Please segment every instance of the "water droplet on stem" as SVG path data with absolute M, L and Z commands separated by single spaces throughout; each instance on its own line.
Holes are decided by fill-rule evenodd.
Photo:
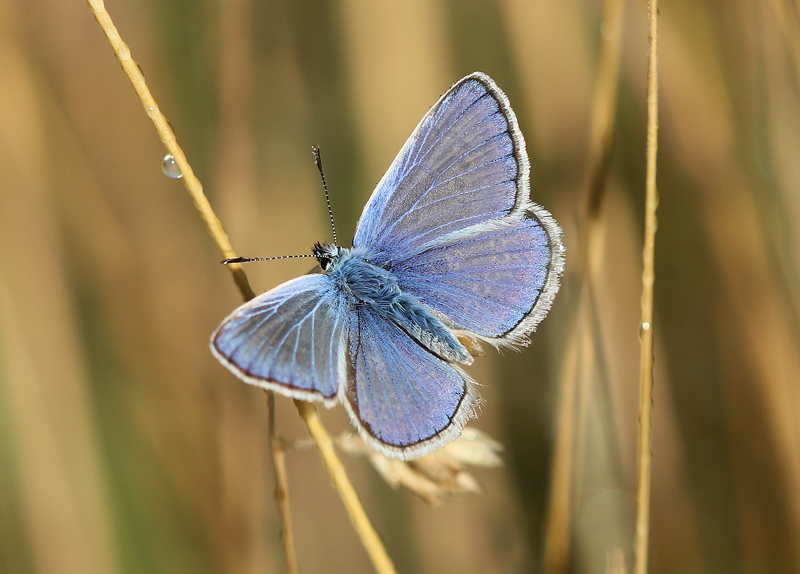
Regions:
M 171 178 L 177 179 L 182 178 L 182 174 L 178 166 L 175 161 L 174 156 L 167 154 L 164 158 L 162 164 L 162 170 L 164 174 Z

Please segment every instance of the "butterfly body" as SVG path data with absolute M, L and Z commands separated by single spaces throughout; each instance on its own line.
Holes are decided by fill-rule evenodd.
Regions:
M 232 313 L 211 336 L 211 352 L 242 380 L 299 399 L 343 404 L 364 440 L 388 456 L 407 460 L 429 452 L 458 436 L 479 401 L 474 382 L 458 365 L 470 365 L 474 359 L 461 340 L 475 353 L 481 340 L 496 346 L 521 347 L 552 305 L 563 269 L 561 230 L 547 211 L 529 200 L 529 165 L 521 132 L 506 97 L 488 76 L 476 72 L 458 82 L 431 108 L 407 142 L 369 200 L 360 219 L 352 248 L 316 244 L 312 252 L 323 271 L 296 278 L 255 298 Z
M 392 272 L 389 264 L 377 266 L 366 259 L 367 254 L 363 248 L 348 249 L 329 245 L 314 248 L 320 252 L 320 265 L 335 287 L 345 293 L 349 310 L 366 307 L 383 318 L 391 321 L 430 351 L 445 360 L 470 365 L 474 360 L 457 338 L 418 298 L 401 290 L 397 279 Z

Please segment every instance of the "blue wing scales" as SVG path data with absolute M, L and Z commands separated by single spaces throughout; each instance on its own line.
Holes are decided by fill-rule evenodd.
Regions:
M 240 307 L 223 322 L 211 337 L 211 349 L 215 356 L 231 371 L 246 382 L 303 400 L 323 400 L 328 407 L 335 404 L 340 384 L 345 374 L 344 358 L 347 344 L 347 305 L 343 293 L 333 285 L 329 277 L 323 274 L 314 274 L 297 278 L 259 296 Z
M 366 204 L 355 233 L 354 246 L 367 260 L 393 274 L 402 290 L 425 304 L 447 328 L 498 344 L 523 344 L 553 303 L 563 268 L 562 231 L 547 211 L 529 200 L 529 164 L 522 135 L 506 96 L 487 75 L 475 73 L 456 83 L 425 115 Z M 362 437 L 389 457 L 411 459 L 438 448 L 458 435 L 479 401 L 471 379 L 458 367 L 432 354 L 398 326 L 366 305 L 351 299 L 325 274 L 304 276 L 277 287 L 237 309 L 212 335 L 211 348 L 217 358 L 237 376 L 250 383 L 303 400 L 322 400 L 327 407 L 341 399 Z
M 549 213 L 529 200 L 529 166 L 524 139 L 506 96 L 487 75 L 475 73 L 459 81 L 433 106 L 407 142 L 365 206 L 353 243 L 364 250 L 369 260 L 386 266 L 396 275 L 403 291 L 410 292 L 441 315 L 447 324 L 495 344 L 527 344 L 528 336 L 549 310 L 559 286 L 564 254 L 561 230 Z
M 348 383 L 343 399 L 352 421 L 364 439 L 388 456 L 410 459 L 440 447 L 459 434 L 467 420 L 471 417 L 478 399 L 471 380 L 463 371 L 438 358 L 412 339 L 394 323 L 382 317 L 367 307 L 353 308 L 350 314 L 348 365 Z
M 413 294 L 431 308 L 446 316 L 451 327 L 469 332 L 494 344 L 526 344 L 528 335 L 548 311 L 557 290 L 563 259 L 559 230 L 553 229 L 554 221 L 539 207 L 520 214 L 513 214 L 500 220 L 479 225 L 436 242 L 424 251 L 405 260 L 393 263 L 392 269 L 402 290 Z
M 354 246 L 367 248 L 373 261 L 381 263 L 416 252 L 426 243 L 468 226 L 502 217 L 510 212 L 517 202 L 523 182 L 527 186 L 527 157 L 519 147 L 521 135 L 506 98 L 490 78 L 482 74 L 472 74 L 454 85 L 427 113 L 407 142 L 377 187 L 364 209 L 355 235 Z

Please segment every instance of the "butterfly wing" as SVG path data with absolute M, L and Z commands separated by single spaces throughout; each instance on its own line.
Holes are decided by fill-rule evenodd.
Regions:
M 558 289 L 564 260 L 560 228 L 547 211 L 529 200 L 529 162 L 519 125 L 505 95 L 488 76 L 476 72 L 453 85 L 425 116 L 369 199 L 359 222 L 354 245 L 363 248 L 368 259 L 388 267 L 397 276 L 402 289 L 413 294 L 444 317 L 448 324 L 496 344 L 526 344 L 528 335 L 548 311 Z
M 513 213 L 499 220 L 478 225 L 438 241 L 423 252 L 393 264 L 392 269 L 402 290 L 414 294 L 429 307 L 445 316 L 443 320 L 455 329 L 467 331 L 495 345 L 524 345 L 528 343 L 528 336 L 547 313 L 558 290 L 560 276 L 563 270 L 563 249 L 560 230 L 548 212 L 536 205 L 521 213 Z
M 349 345 L 347 356 L 348 382 L 343 399 L 352 421 L 364 439 L 375 448 L 390 457 L 406 459 L 415 458 L 442 446 L 450 440 L 458 436 L 466 422 L 473 414 L 478 398 L 471 379 L 462 371 L 433 355 L 392 322 L 382 317 L 371 309 L 363 306 L 355 308 L 350 312 Z
M 431 241 L 475 224 L 500 218 L 508 214 L 521 199 L 528 201 L 528 162 L 519 128 L 505 96 L 488 76 L 476 72 L 454 84 L 427 113 L 405 144 L 365 206 L 355 234 L 354 245 L 368 248 L 372 261 L 381 263 L 412 254 Z
M 257 297 L 235 310 L 212 335 L 210 343 L 212 353 L 237 376 L 247 382 L 297 399 L 323 401 L 328 407 L 336 403 L 338 390 L 346 374 L 345 359 L 348 315 L 345 296 L 325 274 L 312 274 L 293 279 Z

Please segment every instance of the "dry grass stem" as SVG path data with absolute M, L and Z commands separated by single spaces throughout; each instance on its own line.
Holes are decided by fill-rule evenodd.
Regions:
M 779 25 L 791 52 L 794 61 L 796 78 L 800 81 L 800 1 L 794 7 L 789 0 L 772 0 L 771 3 L 776 15 Z
M 208 230 L 224 258 L 234 258 L 236 255 L 222 226 L 203 191 L 202 185 L 193 172 L 166 118 L 161 112 L 148 87 L 141 69 L 133 59 L 128 47 L 121 38 L 102 0 L 86 0 L 89 6 L 111 45 L 117 58 L 148 115 L 154 123 L 160 138 L 180 169 L 183 182 Z M 333 447 L 331 438 L 323 426 L 313 405 L 299 401 L 294 401 L 311 435 L 353 522 L 354 526 L 379 574 L 388 574 L 396 572 L 382 542 L 373 527 Z M 252 299 L 255 295 L 241 266 L 237 264 L 227 265 L 244 300 Z M 273 459 L 278 491 L 289 494 L 282 449 L 277 451 L 273 448 Z M 288 513 L 288 495 L 278 502 L 283 531 L 292 523 Z M 271 442 L 274 447 L 278 442 L 271 430 Z
M 623 550 L 619 548 L 615 548 L 615 549 L 607 551 L 606 558 L 606 567 L 605 574 L 627 574 L 627 570 L 625 560 L 625 554 Z
M 550 489 L 546 518 L 543 555 L 543 573 L 548 574 L 560 574 L 567 571 L 569 551 L 570 533 L 571 472 L 573 460 L 576 388 L 579 337 L 573 333 L 569 339 L 563 356 L 564 360 L 560 378 L 560 389 L 559 410 L 556 425 L 556 442 L 551 466 Z
M 376 532 L 359 501 L 358 496 L 347 475 L 343 465 L 336 454 L 332 439 L 322 425 L 316 407 L 311 403 L 295 400 L 296 407 L 307 424 L 310 435 L 314 438 L 315 443 L 350 516 L 352 523 L 363 543 L 376 570 L 380 574 L 396 574 L 396 571 L 377 532 Z
M 589 147 L 589 170 L 587 208 L 587 219 L 590 221 L 598 219 L 604 193 L 606 177 L 610 163 L 616 113 L 621 59 L 622 33 L 625 4 L 624 0 L 605 0 L 601 38 L 602 38 L 591 120 L 591 127 Z
M 109 14 L 105 9 L 103 0 L 86 0 L 96 19 L 112 47 L 116 56 L 136 93 L 139 97 L 147 115 L 152 121 L 160 138 L 180 170 L 183 183 L 193 200 L 210 234 L 219 248 L 223 258 L 228 259 L 236 256 L 223 227 L 210 205 L 201 183 L 194 173 L 175 137 L 172 129 L 159 107 L 146 84 L 142 70 L 132 57 L 129 48 L 121 38 Z M 244 299 L 248 300 L 256 296 L 240 264 L 227 265 Z
M 281 537 L 284 549 L 284 554 L 287 574 L 298 574 L 299 570 L 296 554 L 291 514 L 290 496 L 288 486 L 288 478 L 286 469 L 284 445 L 276 432 L 275 417 L 275 402 L 274 393 L 266 391 L 269 420 L 269 437 L 276 480 L 276 484 L 274 492 L 281 519 Z
M 636 561 L 635 574 L 646 574 L 648 563 L 649 521 L 650 505 L 650 485 L 652 454 L 651 421 L 653 374 L 653 312 L 654 256 L 655 235 L 657 226 L 656 211 L 658 200 L 656 184 L 658 113 L 658 9 L 657 0 L 651 0 L 649 10 L 649 46 L 647 105 L 648 109 L 645 226 L 644 234 L 640 336 L 641 345 L 638 464 L 637 512 L 635 546 Z
M 593 271 L 597 270 L 600 265 L 603 228 L 600 213 L 611 154 L 616 111 L 619 77 L 624 0 L 605 0 L 600 52 L 594 98 L 589 146 L 589 164 L 585 210 L 584 214 L 586 225 L 579 248 L 580 274 L 574 316 L 560 373 L 560 395 L 555 448 L 551 467 L 550 492 L 546 522 L 543 565 L 545 574 L 560 574 L 568 569 L 571 532 L 571 500 L 573 493 L 573 468 L 576 448 L 575 441 L 582 442 L 581 429 L 585 428 L 586 397 L 578 397 L 577 393 L 587 394 L 591 386 L 589 379 L 594 369 L 591 346 L 586 343 L 594 331 L 592 327 L 593 316 L 584 291 Z M 580 420 L 576 421 L 576 405 L 580 405 L 579 414 Z M 579 374 L 577 367 L 579 359 L 583 366 Z M 578 444 L 578 453 L 583 452 L 582 444 Z M 583 381 L 578 384 L 578 376 Z

